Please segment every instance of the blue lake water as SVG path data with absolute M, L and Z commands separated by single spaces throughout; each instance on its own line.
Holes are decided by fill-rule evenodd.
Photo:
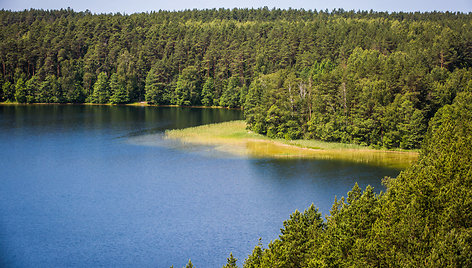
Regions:
M 369 184 L 382 191 L 381 179 L 385 176 L 396 176 L 400 170 L 343 161 L 284 159 L 277 160 L 241 158 L 216 154 L 207 148 L 187 148 L 160 141 L 161 133 L 167 129 L 181 128 L 242 118 L 242 112 L 237 110 L 185 108 L 110 106 L 51 105 L 0 105 L 0 267 L 171 267 L 184 267 L 190 258 L 196 267 L 222 267 L 231 251 L 241 264 L 261 238 L 264 245 L 277 238 L 283 222 L 295 209 L 304 210 L 313 202 L 324 214 L 329 213 L 334 197 L 346 195 L 356 181 L 363 188 Z

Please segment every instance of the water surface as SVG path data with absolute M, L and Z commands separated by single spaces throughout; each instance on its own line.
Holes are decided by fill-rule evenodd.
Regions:
M 170 267 L 184 267 L 190 257 L 196 267 L 222 267 L 231 251 L 242 262 L 262 236 L 264 245 L 277 237 L 283 221 L 296 209 L 303 210 L 313 203 L 324 213 L 328 213 L 335 195 L 340 197 L 350 190 L 356 181 L 363 188 L 369 184 L 382 191 L 381 177 L 398 175 L 398 169 L 335 160 L 261 159 L 241 158 L 218 154 L 207 148 L 186 148 L 170 145 L 160 140 L 161 134 L 165 129 L 179 128 L 238 119 L 242 116 L 239 110 L 110 106 L 50 105 L 0 105 L 0 267 Z

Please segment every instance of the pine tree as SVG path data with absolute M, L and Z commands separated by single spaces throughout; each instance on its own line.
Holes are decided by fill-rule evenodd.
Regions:
M 32 76 L 26 83 L 26 95 L 27 101 L 28 103 L 32 103 L 35 102 L 35 94 L 39 89 L 39 80 L 37 76 Z
M 119 81 L 116 73 L 115 73 L 110 77 L 110 80 L 109 84 L 112 95 L 110 98 L 110 102 L 113 104 L 121 104 L 129 102 L 129 98 L 125 88 Z
M 238 266 L 236 264 L 237 260 L 233 255 L 231 251 L 229 258 L 227 258 L 227 264 L 222 268 L 237 268 Z
M 185 105 L 185 106 L 198 104 L 200 94 L 199 87 L 199 81 L 196 68 L 193 66 L 185 68 L 179 76 L 176 87 L 175 92 L 175 98 L 174 103 L 178 105 Z
M 13 101 L 14 99 L 14 85 L 12 85 L 10 81 L 5 81 L 2 86 L 3 96 L 3 100 L 8 101 Z
M 212 105 L 214 96 L 213 93 L 215 90 L 214 79 L 210 77 L 205 81 L 205 82 L 202 89 L 202 99 L 201 101 L 204 106 L 210 106 Z
M 94 85 L 94 88 L 91 100 L 94 103 L 107 103 L 109 100 L 110 93 L 109 92 L 109 87 L 106 73 L 102 72 L 98 76 L 97 80 Z
M 190 258 L 186 266 L 184 267 L 187 268 L 194 268 L 194 266 L 191 261 Z
M 235 76 L 233 76 L 228 80 L 228 84 L 225 89 L 220 99 L 219 104 L 220 106 L 234 108 L 240 106 L 239 101 L 240 97 L 241 89 L 239 86 L 239 78 Z
M 24 103 L 27 101 L 26 92 L 26 86 L 24 81 L 23 78 L 20 77 L 17 81 L 15 85 L 15 100 L 20 103 Z
M 153 104 L 162 104 L 169 103 L 171 98 L 170 98 L 169 94 L 166 89 L 170 86 L 166 83 L 167 81 L 167 73 L 168 71 L 166 67 L 164 62 L 158 61 L 149 71 L 147 74 L 145 84 L 145 99 L 148 103 Z

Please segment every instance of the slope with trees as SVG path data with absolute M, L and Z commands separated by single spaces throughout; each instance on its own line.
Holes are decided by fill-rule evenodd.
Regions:
M 440 109 L 431 122 L 419 161 L 396 178 L 385 178 L 386 193 L 376 194 L 369 185 L 363 192 L 357 185 L 342 200 L 335 200 L 329 215 L 325 221 L 321 219 L 321 214 L 313 205 L 303 212 L 296 211 L 284 222 L 279 239 L 274 240 L 265 249 L 260 245 L 256 246 L 244 263 L 244 267 L 471 267 L 472 262 L 472 175 L 472 107 L 472 88 L 458 94 L 452 105 L 447 105 Z
M 428 123 L 438 109 L 450 103 L 472 77 L 472 14 L 444 12 L 416 13 L 396 13 L 334 10 L 328 11 L 260 8 L 256 9 L 228 9 L 164 11 L 126 15 L 117 14 L 95 14 L 65 10 L 27 10 L 20 12 L 0 11 L 0 101 L 27 103 L 80 103 L 84 102 L 105 103 L 121 103 L 146 101 L 151 104 L 206 105 L 243 108 L 251 130 L 270 136 L 290 139 L 306 138 L 355 143 L 383 147 L 419 148 Z

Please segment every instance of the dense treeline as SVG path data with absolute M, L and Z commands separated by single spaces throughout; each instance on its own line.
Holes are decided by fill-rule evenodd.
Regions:
M 346 197 L 335 201 L 329 215 L 324 221 L 320 212 L 312 205 L 303 212 L 295 211 L 283 224 L 279 238 L 273 241 L 265 249 L 260 242 L 242 265 L 246 268 L 278 267 L 472 267 L 472 94 L 472 90 L 458 94 L 453 104 L 442 107 L 431 121 L 419 161 L 396 178 L 385 178 L 387 189 L 385 193 L 376 194 L 369 185 L 363 192 L 356 184 Z M 237 267 L 235 258 L 231 254 L 226 267 Z
M 122 103 L 145 101 L 156 104 L 196 105 L 234 107 L 243 107 L 250 129 L 272 137 L 295 138 L 313 138 L 386 147 L 417 148 L 421 142 L 428 122 L 440 107 L 451 103 L 457 93 L 465 88 L 472 76 L 472 14 L 452 13 L 391 13 L 377 12 L 284 10 L 250 9 L 189 10 L 177 12 L 163 11 L 128 15 L 114 14 L 95 15 L 88 12 L 31 10 L 20 12 L 0 11 L 1 101 L 65 103 L 63 102 Z
M 387 191 L 383 194 L 375 194 L 370 186 L 363 191 L 356 185 L 348 194 L 347 199 L 336 200 L 326 221 L 322 220 L 321 215 L 313 205 L 302 213 L 297 211 L 285 222 L 279 239 L 272 241 L 266 249 L 258 245 L 245 262 L 243 267 L 472 267 L 472 94 L 470 90 L 457 95 L 452 105 L 447 105 L 440 109 L 432 121 L 418 162 L 395 178 L 386 178 Z

